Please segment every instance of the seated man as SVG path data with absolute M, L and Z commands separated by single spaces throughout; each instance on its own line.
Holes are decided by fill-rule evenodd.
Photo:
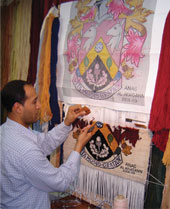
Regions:
M 50 192 L 61 191 L 65 191 L 78 175 L 80 166 L 80 153 L 85 145 L 91 137 L 91 135 L 88 131 L 91 126 L 88 126 L 81 131 L 74 149 L 70 155 L 67 161 L 58 168 L 53 167 L 46 157 L 48 155 L 55 149 L 65 141 L 72 128 L 72 124 L 78 116 L 83 116 L 87 113 L 80 111 L 82 105 L 75 105 L 70 107 L 64 121 L 47 133 L 41 133 L 31 130 L 30 125 L 38 120 L 41 106 L 34 87 L 25 81 L 19 80 L 15 80 L 6 84 L 6 85 L 1 92 L 2 105 L 7 109 L 7 120 L 1 127 L 1 174 L 0 178 L 1 190 L 1 201 L 0 208 L 7 209 L 50 209 L 50 202 L 48 194 Z

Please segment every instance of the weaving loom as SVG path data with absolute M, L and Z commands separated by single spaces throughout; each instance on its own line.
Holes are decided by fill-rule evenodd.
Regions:
M 159 22 L 160 26 L 164 24 L 166 13 L 164 17 L 160 16 L 158 10 L 161 5 L 160 1 L 124 1 L 120 0 L 110 1 L 105 0 L 101 1 L 86 0 L 84 1 L 77 1 L 61 4 L 60 11 L 60 22 L 57 73 L 58 78 L 57 85 L 59 96 L 59 100 L 64 102 L 66 106 L 72 104 L 82 104 L 89 105 L 91 110 L 90 116 L 79 121 L 64 144 L 64 160 L 66 160 L 70 152 L 74 146 L 75 138 L 79 128 L 81 128 L 87 123 L 93 122 L 94 130 L 92 138 L 82 153 L 82 163 L 78 180 L 75 187 L 76 194 L 81 194 L 90 202 L 99 202 L 103 200 L 111 202 L 116 195 L 121 194 L 128 198 L 130 209 L 142 209 L 144 204 L 144 197 L 149 163 L 151 140 L 151 136 L 147 127 L 154 88 L 160 48 L 161 38 L 163 27 L 156 31 L 156 24 L 155 19 Z M 155 32 L 159 41 L 153 43 Z M 139 121 L 143 124 L 135 124 L 134 121 Z M 138 128 L 138 125 L 143 128 Z

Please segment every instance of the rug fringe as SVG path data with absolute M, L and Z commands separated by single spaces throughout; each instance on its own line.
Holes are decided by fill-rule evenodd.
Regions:
M 145 184 L 142 184 L 138 182 L 133 181 L 117 176 L 106 173 L 96 169 L 93 169 L 87 166 L 83 165 L 81 165 L 81 167 L 79 177 L 77 183 L 76 181 L 75 190 L 77 194 L 78 194 L 81 199 L 81 195 L 85 197 L 88 202 L 93 203 L 99 204 L 103 201 L 106 201 L 112 203 L 114 199 L 117 195 L 122 195 L 128 199 L 129 207 L 129 209 L 143 209 L 144 205 Z

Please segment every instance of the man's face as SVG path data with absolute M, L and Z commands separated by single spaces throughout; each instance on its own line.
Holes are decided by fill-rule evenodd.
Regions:
M 40 113 L 40 107 L 41 107 L 40 103 L 38 99 L 38 97 L 35 90 L 33 86 L 29 85 L 25 85 L 24 88 L 26 96 L 26 99 L 23 106 L 22 118 L 23 124 L 24 122 L 25 126 L 28 126 L 35 122 L 39 119 Z

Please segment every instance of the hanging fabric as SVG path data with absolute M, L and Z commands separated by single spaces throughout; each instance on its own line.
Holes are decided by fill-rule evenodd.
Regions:
M 151 33 L 157 27 L 156 20 L 160 22 L 164 26 L 165 16 L 168 11 L 164 9 L 163 17 L 159 15 L 159 9 L 156 9 L 157 1 L 152 1 L 149 5 L 145 1 L 136 3 L 135 1 L 129 2 L 128 8 L 123 1 L 101 1 L 97 2 L 91 1 L 76 1 L 73 2 L 61 4 L 60 9 L 60 21 L 61 25 L 59 33 L 58 64 L 58 75 L 60 78 L 57 82 L 59 94 L 59 98 L 66 103 L 77 104 L 77 103 L 86 104 L 117 110 L 149 114 L 152 100 L 155 82 L 159 53 L 159 44 L 162 34 L 162 30 L 160 27 L 158 33 Z M 152 39 L 155 35 L 158 41 L 153 44 Z M 155 48 L 157 49 L 155 54 Z

